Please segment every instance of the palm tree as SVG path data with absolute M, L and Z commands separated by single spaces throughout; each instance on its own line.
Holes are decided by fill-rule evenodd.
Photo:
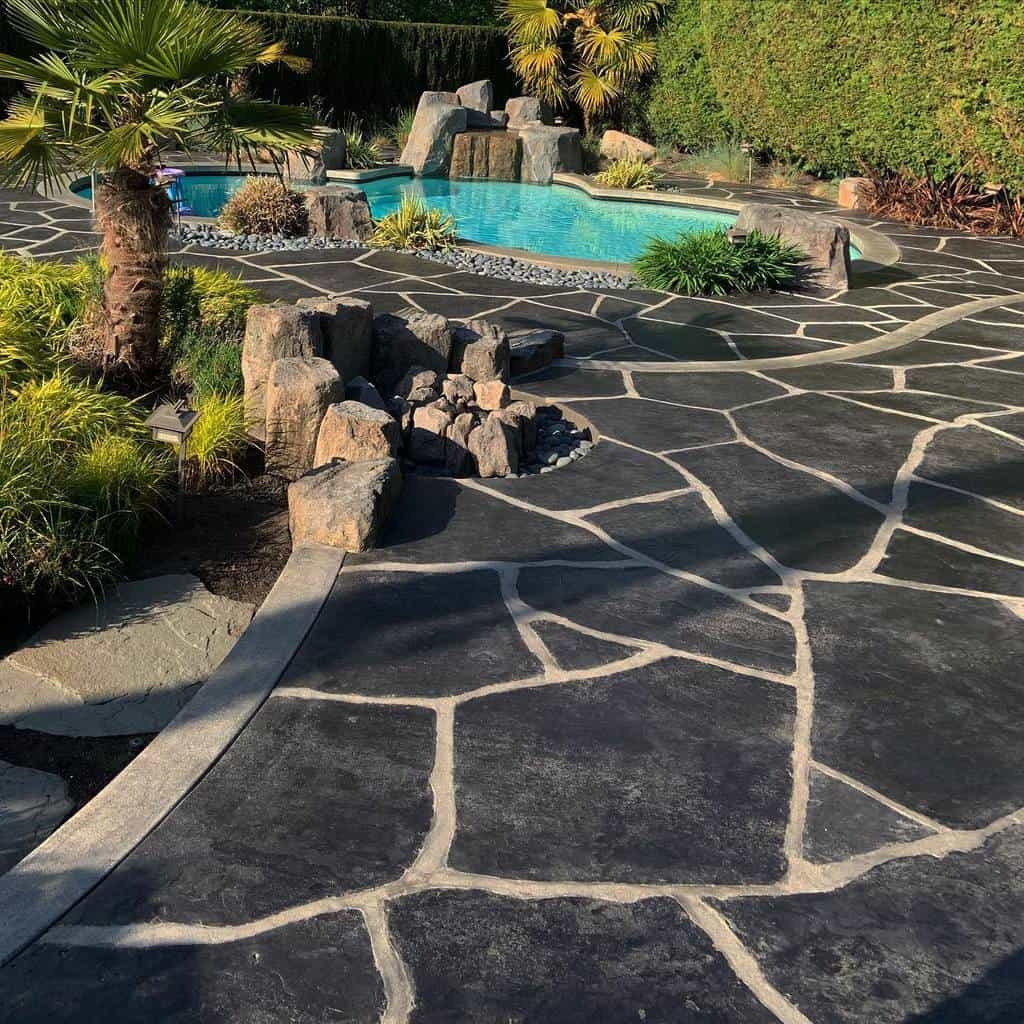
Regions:
M 104 289 L 102 327 L 107 359 L 120 359 L 144 374 L 152 371 L 158 360 L 159 317 L 172 208 L 165 188 L 154 181 L 165 150 L 213 150 L 239 162 L 263 146 L 277 151 L 314 148 L 317 134 L 310 111 L 258 101 L 233 93 L 232 80 L 254 66 L 284 61 L 301 71 L 307 63 L 288 56 L 282 43 L 268 43 L 256 22 L 184 0 L 7 0 L 8 17 L 14 28 L 42 52 L 28 60 L 0 54 L 0 77 L 20 82 L 27 90 L 9 104 L 7 119 L 0 121 L 0 176 L 8 185 L 45 189 L 96 170 L 102 177 L 96 204 L 98 227 L 103 236 L 101 251 L 108 271 Z
M 526 91 L 563 110 L 571 100 L 580 108 L 588 132 L 594 118 L 608 113 L 627 87 L 653 68 L 655 56 L 654 44 L 647 34 L 661 16 L 668 0 L 502 0 L 502 19 L 509 31 L 511 63 Z

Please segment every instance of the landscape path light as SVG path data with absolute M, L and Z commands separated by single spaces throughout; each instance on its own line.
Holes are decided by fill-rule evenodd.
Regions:
M 154 441 L 177 445 L 178 455 L 176 507 L 177 524 L 181 525 L 183 521 L 184 483 L 184 468 L 185 452 L 189 435 L 199 417 L 199 413 L 189 408 L 186 400 L 161 403 L 149 416 L 145 422 Z

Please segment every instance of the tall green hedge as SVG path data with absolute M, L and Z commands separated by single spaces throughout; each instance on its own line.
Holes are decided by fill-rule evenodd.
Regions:
M 827 176 L 856 171 L 863 165 L 941 176 L 964 169 L 979 179 L 1002 182 L 1024 192 L 1024 3 L 1015 0 L 677 0 L 658 41 L 659 67 L 646 115 L 659 141 L 696 149 L 731 132 Z
M 1018 191 L 1024 187 L 1024 9 L 1016 0 L 780 0 L 702 0 L 701 27 L 711 82 L 727 117 L 742 136 L 825 174 L 848 173 L 865 164 L 915 173 L 948 174 L 965 168 L 980 178 L 1000 180 Z
M 657 39 L 657 72 L 646 101 L 646 122 L 659 142 L 687 150 L 703 148 L 721 140 L 729 131 L 728 121 L 716 95 L 706 55 L 701 17 L 701 0 L 677 0 L 669 11 Z
M 322 97 L 335 111 L 384 112 L 400 106 L 414 105 L 423 90 L 450 90 L 474 80 L 489 78 L 494 82 L 498 104 L 517 92 L 508 64 L 506 39 L 502 32 L 490 27 L 402 22 L 388 22 L 283 14 L 258 13 L 251 16 L 266 24 L 269 36 L 285 41 L 290 52 L 310 58 L 313 69 L 302 76 L 279 66 L 261 70 L 253 80 L 259 94 L 285 102 L 305 102 L 314 96 Z
M 252 10 L 361 18 L 390 21 L 410 21 L 487 25 L 496 24 L 496 6 L 493 0 L 248 0 L 247 6 Z M 209 5 L 224 8 L 237 7 L 237 0 L 199 0 Z
M 505 35 L 494 27 L 432 23 L 396 22 L 246 11 L 242 13 L 264 23 L 271 38 L 286 40 L 290 52 L 310 58 L 313 69 L 302 76 L 282 67 L 263 68 L 253 80 L 259 94 L 283 102 L 304 103 L 317 95 L 337 112 L 386 113 L 397 107 L 414 105 L 423 90 L 449 90 L 484 77 L 494 81 L 498 105 L 519 92 L 508 65 L 508 47 Z M 26 43 L 9 30 L 0 0 L 0 52 L 27 55 Z M 11 83 L 0 82 L 0 101 L 17 91 Z

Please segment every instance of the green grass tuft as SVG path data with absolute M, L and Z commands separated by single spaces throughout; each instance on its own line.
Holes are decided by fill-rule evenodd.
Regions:
M 776 237 L 753 232 L 739 243 L 731 243 L 724 229 L 709 229 L 689 234 L 682 234 L 676 240 L 654 238 L 634 264 L 636 275 L 644 287 L 688 295 L 722 295 L 731 292 L 748 292 L 783 286 L 792 282 L 800 264 L 807 257 L 800 250 Z

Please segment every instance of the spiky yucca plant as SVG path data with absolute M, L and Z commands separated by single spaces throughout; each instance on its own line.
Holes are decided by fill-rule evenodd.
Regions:
M 50 187 L 70 176 L 99 171 L 104 177 L 97 198 L 97 223 L 103 234 L 102 253 L 110 275 L 105 282 L 101 323 L 108 360 L 120 359 L 146 374 L 159 362 L 159 321 L 171 208 L 165 189 L 153 181 L 165 150 L 213 150 L 239 160 L 260 150 L 310 150 L 318 143 L 310 111 L 258 101 L 237 93 L 231 84 L 252 67 L 280 62 L 302 69 L 307 63 L 288 56 L 283 44 L 268 42 L 257 22 L 185 0 L 7 0 L 5 11 L 17 32 L 43 51 L 29 60 L 0 54 L 0 77 L 22 83 L 27 93 L 11 101 L 7 118 L 0 125 L 0 169 L 7 184 Z
M 563 110 L 571 101 L 581 109 L 588 133 L 593 119 L 608 113 L 626 89 L 654 67 L 655 49 L 649 33 L 661 17 L 668 0 L 501 0 L 501 15 L 509 35 L 511 64 L 526 91 Z
M 456 235 L 456 224 L 454 218 L 435 208 L 429 207 L 419 197 L 406 193 L 402 198 L 399 209 L 385 216 L 377 223 L 375 232 L 370 241 L 371 245 L 384 248 L 407 249 L 447 249 L 453 246 Z
M 595 178 L 598 183 L 608 188 L 650 190 L 654 188 L 659 176 L 641 157 L 617 159 L 603 171 L 597 174 Z

